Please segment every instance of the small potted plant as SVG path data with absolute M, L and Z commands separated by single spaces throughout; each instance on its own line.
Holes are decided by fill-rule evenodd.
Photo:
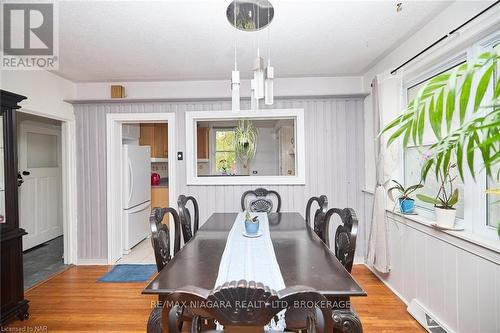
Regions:
M 403 214 L 409 214 L 413 213 L 415 200 L 409 196 L 419 189 L 423 187 L 421 183 L 410 186 L 406 188 L 401 184 L 395 180 L 391 180 L 395 185 L 388 190 L 388 194 L 391 200 L 395 202 L 397 198 L 399 204 L 400 212 Z M 398 194 L 395 198 L 393 194 L 394 190 L 398 192 Z
M 435 212 L 437 225 L 444 228 L 453 228 L 455 223 L 456 213 L 456 209 L 453 207 L 458 203 L 459 197 L 459 191 L 457 188 L 453 189 L 453 181 L 457 178 L 451 176 L 451 170 L 456 167 L 455 163 L 447 165 L 449 166 L 443 169 L 446 171 L 438 170 L 438 177 L 441 184 L 437 195 L 433 197 L 421 194 L 417 194 L 417 198 L 422 201 L 428 203 L 433 204 Z
M 245 214 L 245 230 L 248 235 L 254 235 L 258 233 L 259 227 L 259 221 L 257 216 L 256 216 L 252 218 L 249 212 L 247 211 Z

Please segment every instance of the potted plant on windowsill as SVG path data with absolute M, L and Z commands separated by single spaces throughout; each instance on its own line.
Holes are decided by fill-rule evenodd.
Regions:
M 456 215 L 456 209 L 453 207 L 458 203 L 459 197 L 459 191 L 457 188 L 453 189 L 453 181 L 457 178 L 451 175 L 451 170 L 456 167 L 456 164 L 449 164 L 444 173 L 440 170 L 437 172 L 440 183 L 440 187 L 436 197 L 433 197 L 421 194 L 416 195 L 418 199 L 424 202 L 429 203 L 434 205 L 436 220 L 437 225 L 444 228 L 453 228 L 455 223 Z
M 415 200 L 409 196 L 423 186 L 421 183 L 409 186 L 410 187 L 406 188 L 395 180 L 391 181 L 396 185 L 388 189 L 388 195 L 393 202 L 398 201 L 401 214 L 412 214 L 414 211 L 414 206 Z M 394 190 L 400 193 L 395 198 L 393 194 Z

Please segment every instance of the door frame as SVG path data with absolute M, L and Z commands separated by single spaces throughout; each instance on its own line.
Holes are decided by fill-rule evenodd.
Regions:
M 127 123 L 143 123 L 168 122 L 168 141 L 169 161 L 168 165 L 169 179 L 169 198 L 176 198 L 176 136 L 175 113 L 170 113 L 108 113 L 106 116 L 106 142 L 107 206 L 107 264 L 113 264 L 122 257 L 122 195 L 122 177 L 123 173 L 122 166 L 122 124 Z M 173 221 L 169 218 L 169 229 L 174 231 Z M 174 235 L 170 232 L 171 244 L 173 244 Z
M 64 264 L 77 264 L 78 241 L 77 200 L 77 183 L 76 160 L 76 121 L 74 116 L 70 117 L 58 116 L 51 114 L 32 110 L 25 108 L 20 108 L 17 112 L 34 115 L 50 119 L 61 121 L 61 150 L 62 186 L 63 231 L 63 250 Z

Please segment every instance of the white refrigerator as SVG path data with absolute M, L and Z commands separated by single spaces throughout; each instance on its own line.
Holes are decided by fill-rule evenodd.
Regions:
M 131 248 L 147 237 L 150 234 L 149 219 L 151 207 L 151 158 L 149 146 L 127 145 L 123 145 L 123 173 L 124 177 L 123 182 L 123 214 L 122 241 L 124 254 L 129 253 Z

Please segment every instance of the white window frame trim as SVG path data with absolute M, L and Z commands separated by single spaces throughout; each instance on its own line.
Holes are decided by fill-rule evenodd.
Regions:
M 497 228 L 487 225 L 488 211 L 488 205 L 486 193 L 485 193 L 487 184 L 486 175 L 484 171 L 477 174 L 475 182 L 465 169 L 464 190 L 462 196 L 464 203 L 464 219 L 457 218 L 457 225 L 464 227 L 465 232 L 492 240 L 498 240 Z M 408 78 L 403 77 L 403 89 L 402 108 L 406 107 L 408 89 L 437 75 L 463 62 L 473 58 L 487 49 L 500 42 L 500 33 L 497 32 L 482 39 L 474 43 L 463 50 L 430 67 L 429 69 L 414 75 L 410 74 Z M 434 219 L 434 215 L 433 210 L 422 207 L 416 207 L 417 213 L 425 218 Z M 405 181 L 405 153 L 402 149 L 400 153 L 400 158 L 402 167 L 398 175 L 400 180 Z M 486 94 L 486 98 L 492 94 L 491 87 Z M 423 145 L 432 144 L 432 142 L 424 142 Z M 409 145 L 409 147 L 414 147 L 417 145 Z M 466 164 L 463 168 L 467 168 Z
M 268 109 L 255 111 L 247 110 L 238 112 L 228 111 L 189 111 L 185 113 L 186 139 L 186 171 L 187 185 L 264 185 L 306 185 L 305 142 L 305 132 L 304 109 Z M 243 177 L 227 176 L 199 177 L 197 174 L 196 141 L 197 142 L 196 121 L 212 121 L 232 119 L 250 119 L 287 119 L 294 118 L 295 122 L 296 154 L 296 167 L 297 173 L 293 176 L 253 176 Z

